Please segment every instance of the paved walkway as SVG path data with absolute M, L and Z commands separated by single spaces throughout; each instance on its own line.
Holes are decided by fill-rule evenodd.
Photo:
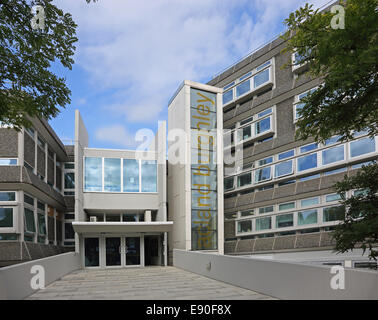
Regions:
M 218 300 L 241 299 L 245 300 L 258 299 L 273 299 L 273 298 L 245 289 L 234 286 L 173 267 L 148 267 L 144 268 L 118 269 L 94 270 L 79 270 L 65 276 L 61 279 L 52 283 L 43 290 L 40 290 L 26 299 L 123 299 L 168 300 L 179 299 Z

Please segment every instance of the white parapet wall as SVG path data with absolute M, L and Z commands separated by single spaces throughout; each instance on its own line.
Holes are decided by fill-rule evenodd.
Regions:
M 59 279 L 65 275 L 75 270 L 80 269 L 80 261 L 79 254 L 72 252 L 66 253 L 32 261 L 18 264 L 6 267 L 0 268 L 0 300 L 19 300 L 27 297 L 38 290 L 32 288 L 32 278 L 38 274 L 40 274 L 39 270 L 43 270 L 45 273 L 45 286 Z M 35 268 L 39 271 L 32 273 L 33 266 L 42 266 Z
M 344 289 L 332 289 L 331 282 L 340 287 L 341 272 L 331 273 L 331 266 L 319 266 L 283 261 L 258 259 L 246 257 L 221 255 L 203 252 L 191 252 L 175 249 L 173 253 L 173 266 L 204 276 L 280 299 L 378 299 L 378 271 L 359 270 L 347 268 L 344 269 Z

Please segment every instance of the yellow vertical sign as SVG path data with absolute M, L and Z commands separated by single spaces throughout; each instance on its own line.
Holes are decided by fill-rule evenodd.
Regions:
M 216 104 L 216 94 L 191 88 L 190 98 L 191 116 L 191 161 L 191 190 L 192 188 L 191 210 L 192 250 L 213 250 L 217 249 L 217 168 L 216 161 L 216 126 L 217 111 Z

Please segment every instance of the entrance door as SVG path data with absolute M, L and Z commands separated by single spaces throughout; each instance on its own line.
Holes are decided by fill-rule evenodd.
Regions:
M 105 237 L 105 251 L 106 267 L 113 267 L 117 266 L 121 267 L 128 266 L 136 266 L 141 264 L 140 253 L 140 237 Z
M 126 237 L 125 239 L 125 243 L 126 265 L 140 265 L 140 237 Z
M 105 239 L 106 255 L 106 266 L 121 266 L 121 238 L 119 237 L 110 237 Z

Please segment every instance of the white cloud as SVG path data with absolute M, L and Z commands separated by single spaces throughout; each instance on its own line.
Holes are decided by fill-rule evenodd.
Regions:
M 127 122 L 147 122 L 156 123 L 166 109 L 168 100 L 183 79 L 198 80 L 205 79 L 226 67 L 275 35 L 278 26 L 282 21 L 282 15 L 287 15 L 306 1 L 302 0 L 243 0 L 234 1 L 224 0 L 138 0 L 101 0 L 95 3 L 88 4 L 83 0 L 66 0 L 62 2 L 57 0 L 57 5 L 72 13 L 79 26 L 78 31 L 79 41 L 76 62 L 87 71 L 95 91 L 109 90 L 112 94 L 102 106 L 102 110 L 116 117 L 122 117 Z M 121 138 L 103 128 L 98 131 L 103 142 Z M 115 126 L 121 135 L 123 141 L 128 141 L 130 134 L 119 126 Z M 318 3 L 326 1 L 314 0 Z
M 137 147 L 140 143 L 135 140 L 135 135 L 129 132 L 121 125 L 115 125 L 111 126 L 105 126 L 98 129 L 95 133 L 95 138 L 103 142 L 110 142 L 121 146 L 127 148 L 133 148 Z

